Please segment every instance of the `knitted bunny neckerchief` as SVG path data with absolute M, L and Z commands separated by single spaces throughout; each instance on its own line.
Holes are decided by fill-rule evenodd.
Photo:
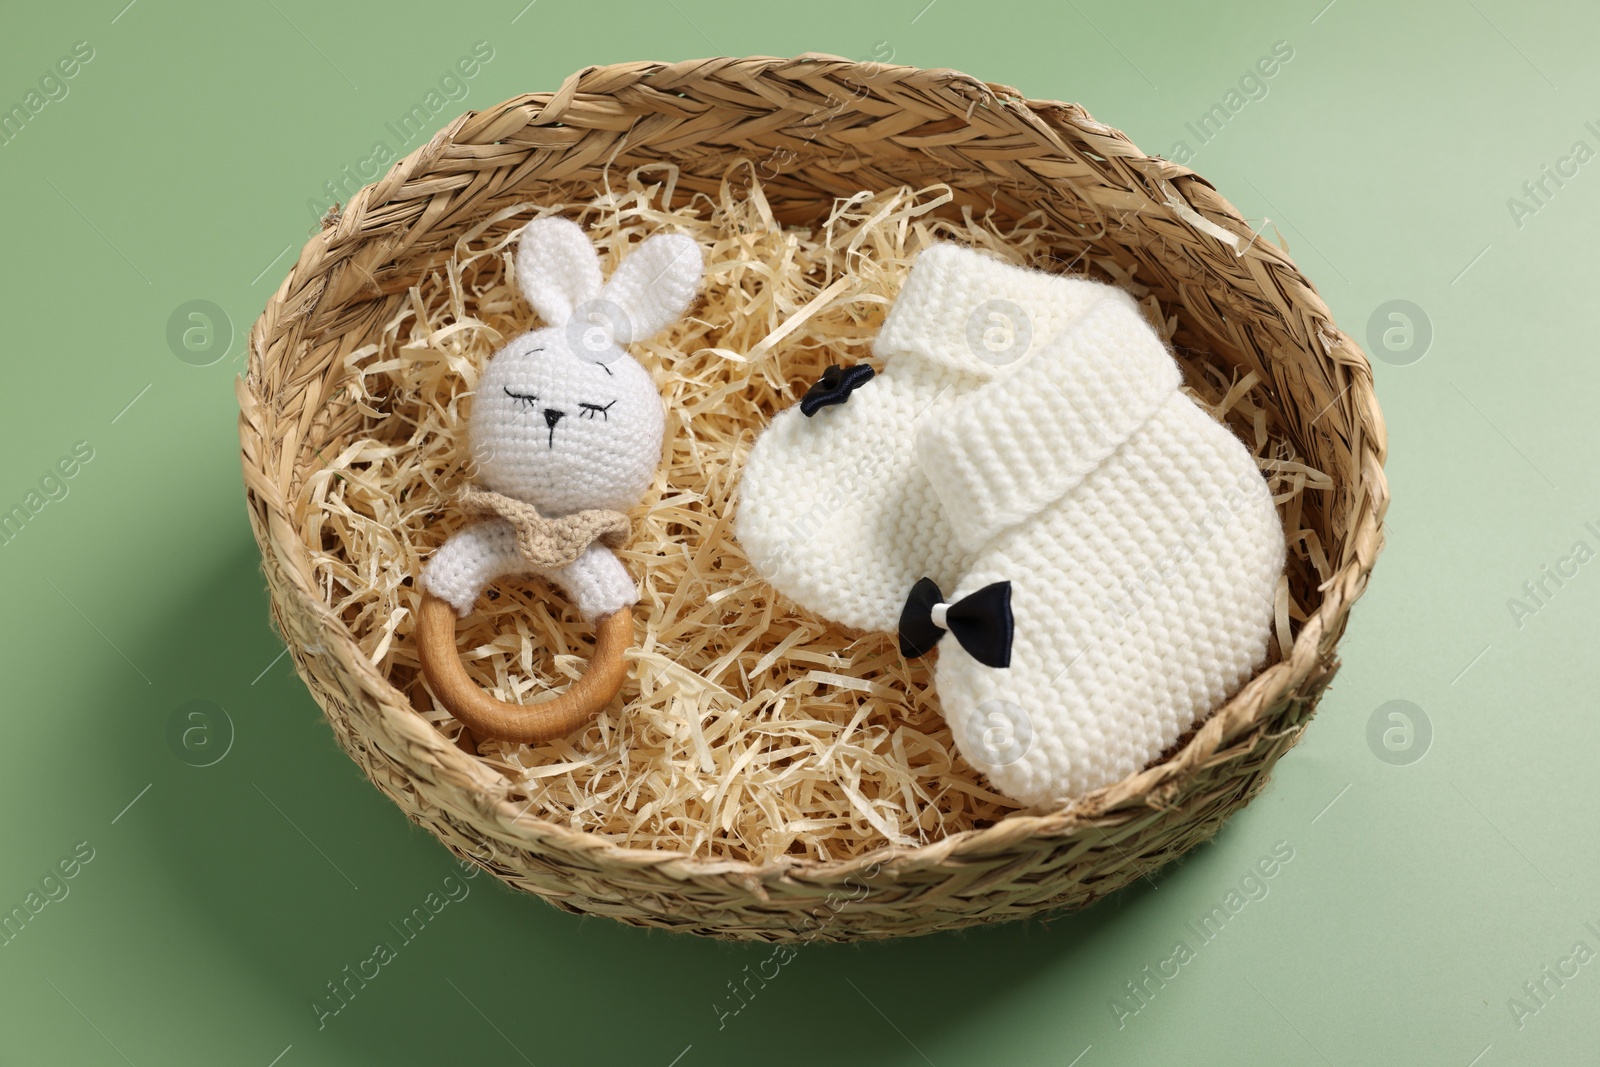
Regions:
M 482 488 L 470 487 L 461 491 L 456 500 L 457 506 L 473 518 L 504 518 L 515 528 L 517 551 L 530 566 L 543 570 L 557 570 L 573 563 L 597 540 L 612 548 L 618 548 L 624 543 L 630 528 L 629 518 L 621 512 L 604 509 L 587 509 L 556 518 L 546 518 L 531 504 Z

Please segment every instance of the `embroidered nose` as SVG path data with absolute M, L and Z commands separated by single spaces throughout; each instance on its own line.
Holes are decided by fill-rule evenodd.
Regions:
M 549 433 L 548 447 L 553 448 L 553 436 L 556 425 L 565 414 L 563 410 L 552 408 L 544 408 L 543 415 L 548 427 Z

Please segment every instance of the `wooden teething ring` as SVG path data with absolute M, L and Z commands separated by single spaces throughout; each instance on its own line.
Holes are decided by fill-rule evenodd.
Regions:
M 588 669 L 562 693 L 551 699 L 530 705 L 505 702 L 488 695 L 471 679 L 460 657 L 456 639 L 457 615 L 448 602 L 426 591 L 420 607 L 416 637 L 422 671 L 445 709 L 477 736 L 524 744 L 543 743 L 569 734 L 594 718 L 618 693 L 625 675 L 623 655 L 633 639 L 631 608 L 625 607 L 597 621 L 595 651 Z

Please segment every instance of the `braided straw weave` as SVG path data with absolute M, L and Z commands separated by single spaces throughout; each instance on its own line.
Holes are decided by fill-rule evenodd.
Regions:
M 1338 666 L 1334 649 L 1383 543 L 1385 433 L 1367 360 L 1287 255 L 1261 238 L 1209 184 L 1183 166 L 1141 153 L 1124 135 L 1068 103 L 1027 101 L 1014 90 L 955 73 L 807 55 L 593 66 L 570 76 L 557 92 L 524 95 L 459 118 L 326 218 L 251 330 L 248 372 L 238 385 L 242 455 L 250 517 L 263 557 L 275 621 L 340 741 L 378 787 L 457 854 L 566 910 L 718 937 L 771 941 L 880 939 L 1087 905 L 1202 842 L 1262 787 L 1273 765 L 1297 739 Z M 1039 210 L 1067 260 L 1085 251 L 1137 274 L 1177 323 L 1174 348 L 1261 378 L 1281 431 L 1307 463 L 1332 477 L 1333 490 L 1306 495 L 1302 523 L 1321 539 L 1332 575 L 1325 583 L 1292 552 L 1288 580 L 1307 615 L 1290 648 L 1163 760 L 1056 813 L 1019 813 L 920 847 L 888 846 L 856 859 L 826 863 L 794 855 L 761 865 L 625 847 L 541 819 L 511 798 L 508 779 L 445 739 L 371 663 L 313 584 L 298 502 L 319 454 L 355 433 L 363 416 L 344 399 L 346 355 L 372 340 L 415 282 L 478 220 L 533 195 L 578 195 L 599 188 L 608 172 L 665 160 L 679 167 L 679 196 L 714 193 L 733 157 L 783 160 L 764 190 L 783 224 L 812 224 L 854 192 L 946 182 L 956 194 L 948 209 L 1015 219 Z

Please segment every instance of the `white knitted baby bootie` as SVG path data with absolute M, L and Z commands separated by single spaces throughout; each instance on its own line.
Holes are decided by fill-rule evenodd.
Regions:
M 1178 390 L 1181 372 L 1157 336 L 1127 302 L 1104 299 L 1060 338 L 918 424 L 915 452 L 946 531 L 968 556 L 958 582 L 923 588 L 907 603 L 901 644 L 927 645 L 945 628 L 935 675 L 941 706 L 964 755 L 1005 795 L 1029 804 L 1060 803 L 1138 771 L 1244 683 L 1266 656 L 1276 583 L 1284 565 L 1284 534 L 1267 485 L 1241 442 Z M 996 592 L 1009 582 L 1009 614 L 1003 617 Z
M 885 367 L 875 378 L 863 364 L 837 373 L 815 386 L 805 402 L 777 415 L 750 451 L 742 476 L 735 533 L 761 575 L 802 606 L 843 625 L 864 630 L 894 630 L 909 588 L 925 576 L 947 589 L 966 573 L 973 546 L 961 542 L 913 454 L 916 427 L 938 423 L 950 408 L 1016 363 L 1037 353 L 1100 301 L 1109 300 L 1136 316 L 1132 299 L 1120 290 L 1090 280 L 1025 269 L 956 245 L 940 244 L 921 251 L 872 348 Z

